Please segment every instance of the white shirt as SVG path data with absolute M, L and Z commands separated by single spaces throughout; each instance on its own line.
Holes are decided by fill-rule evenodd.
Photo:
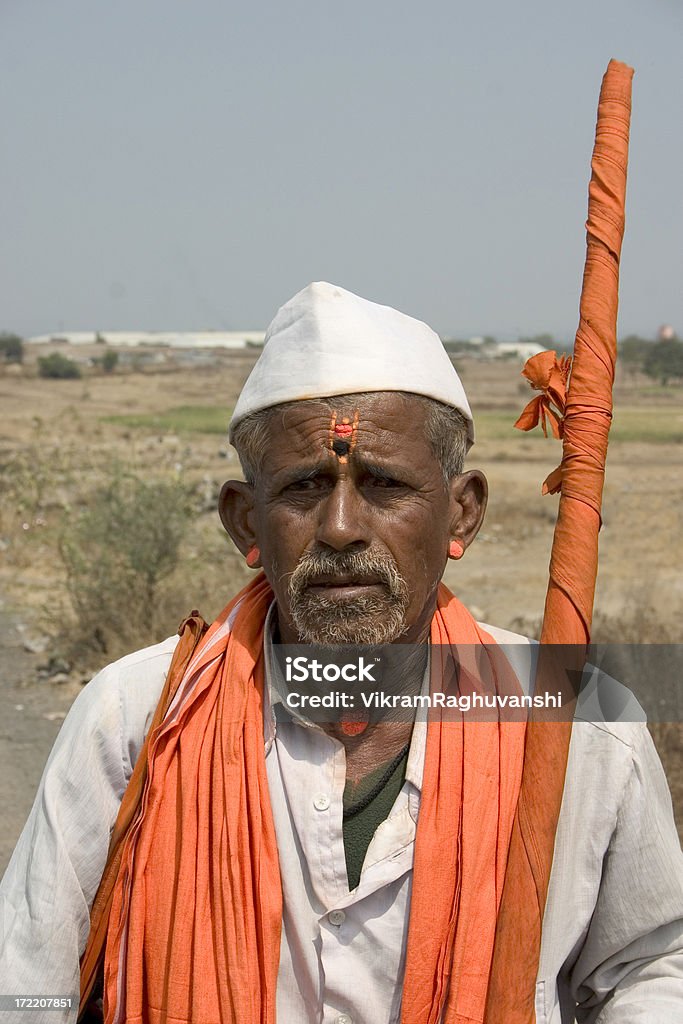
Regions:
M 599 724 L 579 720 L 574 726 L 543 931 L 536 994 L 537 1024 L 568 1024 L 576 1018 L 587 1024 L 679 1024 L 683 1019 L 683 865 L 666 780 L 643 723 Z M 344 748 L 321 730 L 294 722 L 275 725 L 267 708 L 265 731 L 267 773 L 280 857 L 284 904 L 281 956 L 277 990 L 277 1024 L 394 1024 L 399 1021 L 414 844 L 424 753 L 424 730 L 415 726 L 405 782 L 388 818 L 379 826 L 367 852 L 358 889 L 348 892 L 342 830 L 342 797 L 345 779 Z M 111 826 L 152 716 L 177 639 L 173 638 L 122 659 L 96 676 L 75 701 L 50 755 L 31 814 L 0 886 L 0 993 L 73 995 L 72 1011 L 0 1013 L 0 1021 L 30 1020 L 42 1024 L 75 1021 L 79 986 L 78 962 L 88 934 L 90 908 L 105 863 Z M 529 674 L 530 648 L 523 638 L 486 626 L 496 640 L 519 645 L 518 675 Z

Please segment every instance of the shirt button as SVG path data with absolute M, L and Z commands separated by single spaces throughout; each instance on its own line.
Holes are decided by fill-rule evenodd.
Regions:
M 313 801 L 315 808 L 320 811 L 324 811 L 328 809 L 330 805 L 330 799 L 328 795 L 320 793 L 316 795 Z M 350 1018 L 348 1024 L 351 1024 Z
M 328 918 L 330 923 L 335 926 L 341 926 L 345 920 L 346 915 L 344 911 L 340 910 L 334 910 L 328 914 Z
M 345 1014 L 339 1014 L 336 1019 L 335 1024 L 353 1024 L 353 1020 L 349 1015 Z

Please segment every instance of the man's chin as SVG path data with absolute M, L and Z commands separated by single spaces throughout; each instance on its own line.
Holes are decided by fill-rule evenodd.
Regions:
M 309 591 L 301 600 L 291 607 L 290 611 L 301 642 L 324 645 L 345 644 L 370 645 L 393 642 L 406 631 L 405 608 L 389 599 L 348 598 L 342 601 L 328 599 L 319 593 L 313 593 Z

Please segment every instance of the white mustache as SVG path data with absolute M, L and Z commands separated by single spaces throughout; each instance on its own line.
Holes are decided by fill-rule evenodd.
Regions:
M 299 597 L 306 588 L 322 577 L 341 575 L 356 575 L 362 577 L 377 577 L 381 583 L 385 585 L 392 595 L 398 597 L 405 593 L 406 584 L 391 556 L 383 556 L 365 552 L 340 552 L 308 551 L 303 554 L 290 578 L 289 589 L 291 597 Z

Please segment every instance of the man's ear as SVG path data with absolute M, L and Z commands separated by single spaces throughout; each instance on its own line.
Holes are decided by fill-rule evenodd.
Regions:
M 254 496 L 253 487 L 249 484 L 241 481 L 229 480 L 223 484 L 220 493 L 218 507 L 220 518 L 223 526 L 241 553 L 245 556 L 256 542 L 253 524 Z
M 450 535 L 451 539 L 460 541 L 465 550 L 477 535 L 484 518 L 488 497 L 488 484 L 485 475 L 479 470 L 472 470 L 451 479 L 449 486 L 451 510 Z

